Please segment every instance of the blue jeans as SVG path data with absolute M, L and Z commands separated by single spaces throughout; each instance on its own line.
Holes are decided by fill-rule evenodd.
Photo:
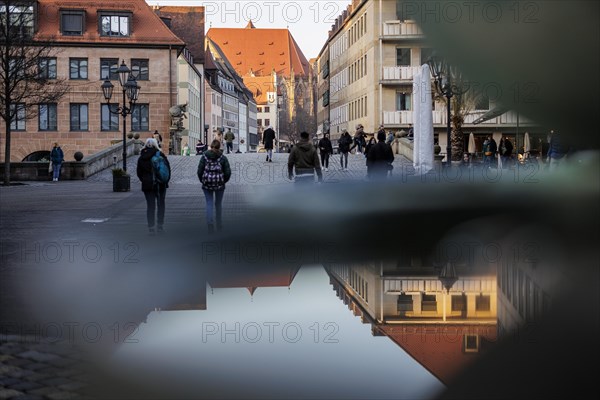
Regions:
M 165 207 L 166 191 L 166 187 L 162 186 L 158 187 L 151 191 L 144 191 L 145 198 L 147 203 L 147 223 L 149 228 L 153 228 L 155 224 L 155 212 L 157 217 L 157 224 L 160 229 L 164 225 Z
M 212 225 L 214 224 L 213 208 L 216 208 L 216 221 L 217 227 L 220 227 L 222 223 L 222 202 L 224 194 L 224 189 L 215 191 L 203 189 L 206 201 L 206 216 L 207 224 Z
M 53 179 L 58 179 L 60 176 L 60 172 L 62 164 L 63 163 L 60 163 L 52 162 L 53 174 Z

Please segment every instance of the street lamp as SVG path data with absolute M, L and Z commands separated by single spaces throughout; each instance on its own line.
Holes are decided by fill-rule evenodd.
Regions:
M 138 98 L 140 87 L 137 83 L 135 77 L 131 74 L 131 70 L 128 68 L 123 60 L 117 71 L 119 82 L 122 88 L 122 106 L 119 106 L 113 111 L 110 106 L 110 102 L 113 92 L 114 86 L 109 79 L 106 79 L 101 86 L 104 98 L 107 102 L 109 112 L 115 114 L 120 114 L 123 118 L 123 131 L 122 135 L 123 147 L 122 151 L 123 163 L 123 170 L 127 173 L 126 159 L 127 161 L 126 142 L 126 117 L 133 112 L 133 108 Z M 126 96 L 129 101 L 129 108 L 126 104 Z
M 449 291 L 457 280 L 458 280 L 458 276 L 452 263 L 448 262 L 441 270 L 438 278 L 441 282 L 446 292 L 443 295 L 443 321 L 446 322 L 446 297 L 449 293 Z

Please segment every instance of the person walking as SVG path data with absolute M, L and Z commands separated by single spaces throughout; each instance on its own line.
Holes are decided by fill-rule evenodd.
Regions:
M 328 171 L 329 161 L 330 155 L 333 154 L 333 148 L 331 142 L 329 138 L 329 133 L 325 133 L 324 137 L 319 141 L 318 145 L 320 152 L 321 160 L 321 164 L 325 171 Z
M 60 177 L 61 167 L 64 160 L 64 155 L 63 151 L 57 142 L 55 142 L 51 151 L 50 156 L 50 160 L 52 164 L 53 182 L 57 182 Z
M 196 155 L 200 155 L 205 151 L 207 146 L 203 144 L 202 140 L 200 139 L 199 139 L 196 145 Z
M 229 127 L 228 130 L 225 134 L 224 139 L 225 139 L 226 147 L 227 154 L 231 154 L 229 153 L 233 151 L 233 142 L 235 138 L 235 136 Z
M 159 130 L 155 130 L 154 135 L 153 133 L 153 137 L 157 142 L 159 150 L 160 149 L 162 149 L 162 143 L 163 139 L 161 135 L 158 131 Z
M 350 149 L 351 152 L 357 146 L 357 150 L 355 154 L 362 154 L 363 152 L 363 147 L 365 144 L 365 137 L 364 128 L 362 124 L 358 124 L 357 126 L 356 124 L 356 130 L 353 139 L 354 143 Z
M 273 126 L 268 126 L 268 127 L 263 133 L 263 144 L 265 149 L 267 153 L 266 160 L 268 162 L 272 162 L 272 157 L 275 139 L 276 138 L 275 133 L 275 132 L 272 127 Z
M 222 204 L 226 183 L 230 180 L 231 174 L 231 170 L 229 162 L 225 155 L 222 154 L 221 143 L 216 139 L 211 142 L 210 149 L 203 154 L 200 160 L 197 171 L 197 175 L 202 185 L 202 189 L 206 200 L 206 219 L 209 233 L 215 232 L 215 222 L 213 208 L 216 210 L 216 228 L 219 232 L 222 228 Z
M 188 144 L 186 143 L 182 149 L 182 154 L 180 155 L 185 156 L 189 156 L 190 154 L 190 150 Z
M 512 153 L 514 148 L 512 142 L 505 135 L 500 141 L 499 150 L 503 169 L 507 168 L 512 158 Z
M 377 135 L 378 142 L 371 147 L 367 155 L 367 176 L 371 179 L 385 179 L 393 167 L 392 164 L 394 160 L 394 156 L 390 145 L 385 142 L 386 138 L 385 133 L 380 131 Z
M 309 142 L 309 134 L 303 130 L 300 135 L 300 140 L 293 148 L 288 159 L 288 176 L 291 181 L 295 169 L 295 183 L 300 184 L 314 183 L 314 174 L 317 173 L 319 182 L 323 182 L 322 173 L 318 155 L 315 146 Z
M 340 154 L 340 161 L 342 170 L 348 170 L 348 156 L 353 140 L 347 130 L 343 128 L 341 136 L 338 141 L 338 147 Z
M 547 156 L 547 160 L 549 167 L 549 171 L 554 171 L 558 168 L 562 161 L 562 160 L 568 152 L 568 149 L 563 142 L 560 132 L 556 132 L 552 130 L 550 133 L 548 142 L 549 144 Z
M 495 141 L 492 137 L 491 135 L 488 135 L 485 140 L 483 144 L 484 159 L 484 163 L 487 167 L 491 167 L 492 162 L 496 155 L 497 151 L 497 145 Z
M 157 231 L 160 234 L 164 233 L 164 224 L 165 208 L 166 190 L 168 187 L 168 183 L 159 183 L 156 179 L 152 164 L 152 157 L 159 152 L 164 159 L 169 171 L 170 176 L 171 168 L 167 156 L 161 152 L 157 141 L 153 138 L 148 138 L 140 153 L 137 165 L 137 176 L 141 182 L 141 190 L 143 191 L 147 205 L 147 223 L 150 235 L 154 235 Z M 155 230 L 155 222 L 157 222 L 157 230 Z

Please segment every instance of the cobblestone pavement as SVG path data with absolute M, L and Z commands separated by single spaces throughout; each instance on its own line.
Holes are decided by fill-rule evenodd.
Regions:
M 0 399 L 77 399 L 92 398 L 89 393 L 90 376 L 86 369 L 82 354 L 73 347 L 57 340 L 45 340 L 34 336 L 12 335 L 0 335 Z
M 115 233 L 130 233 L 137 246 L 135 256 L 151 250 L 156 242 L 146 242 L 146 204 L 135 173 L 136 156 L 127 160 L 132 176 L 130 193 L 116 193 L 112 191 L 112 176 L 109 168 L 84 181 L 27 182 L 23 185 L 0 188 L 0 261 L 0 399 L 57 399 L 84 398 L 91 395 L 91 389 L 86 385 L 89 379 L 82 371 L 89 367 L 86 352 L 68 342 L 29 335 L 13 328 L 39 323 L 40 314 L 32 311 L 40 306 L 38 297 L 31 294 L 32 288 L 43 288 L 54 271 L 60 271 L 64 263 L 74 265 L 78 268 L 103 268 L 106 257 L 119 257 L 119 261 L 125 261 L 129 254 L 126 247 L 129 243 L 119 243 L 119 248 L 115 250 Z M 287 154 L 274 154 L 272 163 L 265 162 L 266 154 L 229 154 L 232 174 L 224 199 L 224 223 L 252 212 L 253 201 L 267 190 L 290 190 L 295 186 L 287 178 Z M 199 157 L 170 156 L 172 178 L 167 196 L 166 228 L 182 224 L 204 225 L 204 200 L 196 173 Z M 333 156 L 329 170 L 324 172 L 324 184 L 365 180 L 366 175 L 365 158 L 359 155 L 349 155 L 349 170 L 341 171 L 339 167 L 339 156 Z M 139 323 L 150 310 L 144 308 L 145 304 L 135 309 L 140 318 L 129 319 L 135 313 L 128 309 L 121 315 L 115 316 L 115 320 Z M 88 258 L 92 253 L 79 251 L 88 244 L 102 251 L 102 260 L 98 263 Z M 401 168 L 410 163 L 398 155 L 394 167 Z M 66 286 L 69 296 L 83 296 Z M 46 326 L 52 325 L 52 317 L 44 315 Z

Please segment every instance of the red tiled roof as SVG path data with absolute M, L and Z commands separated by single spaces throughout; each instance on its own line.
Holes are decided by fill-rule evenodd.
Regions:
M 90 43 L 105 44 L 132 44 L 163 45 L 183 46 L 184 42 L 180 39 L 165 25 L 144 0 L 130 0 L 122 2 L 116 1 L 91 1 L 85 2 L 81 0 L 38 0 L 38 31 L 35 39 L 63 43 L 77 43 L 86 44 Z M 123 11 L 132 13 L 130 37 L 106 37 L 100 35 L 98 27 L 98 11 Z M 66 36 L 61 34 L 60 27 L 60 12 L 64 9 L 81 10 L 85 12 L 85 33 L 80 36 Z
M 251 70 L 258 76 L 270 75 L 273 69 L 280 75 L 290 77 L 293 67 L 294 75 L 309 76 L 309 64 L 301 50 L 293 38 L 288 29 L 263 29 L 253 28 L 251 24 L 245 28 L 211 28 L 206 34 L 220 47 L 239 75 L 244 76 Z
M 266 76 L 243 76 L 242 78 L 245 85 L 252 93 L 257 104 L 268 104 L 267 93 L 270 92 L 275 92 L 276 90 L 273 81 L 273 76 L 270 75 Z
M 157 14 L 161 17 L 168 17 L 171 21 L 171 30 L 186 43 L 186 46 L 194 59 L 194 63 L 199 64 L 204 63 L 204 38 L 205 24 L 204 7 L 200 6 L 193 6 L 189 7 L 181 6 L 161 6 L 154 9 Z
M 395 325 L 389 324 L 381 325 L 377 324 L 377 328 L 402 348 L 412 357 L 445 384 L 449 383 L 471 363 L 479 357 L 481 353 L 464 353 L 463 344 L 465 334 L 477 334 L 482 339 L 495 342 L 497 338 L 497 325 L 457 324 L 417 324 Z
M 249 270 L 227 271 L 209 278 L 209 283 L 212 288 L 248 288 L 252 293 L 259 287 L 283 287 L 290 286 L 299 268 L 285 269 L 287 268 L 269 269 L 262 270 L 254 268 Z

